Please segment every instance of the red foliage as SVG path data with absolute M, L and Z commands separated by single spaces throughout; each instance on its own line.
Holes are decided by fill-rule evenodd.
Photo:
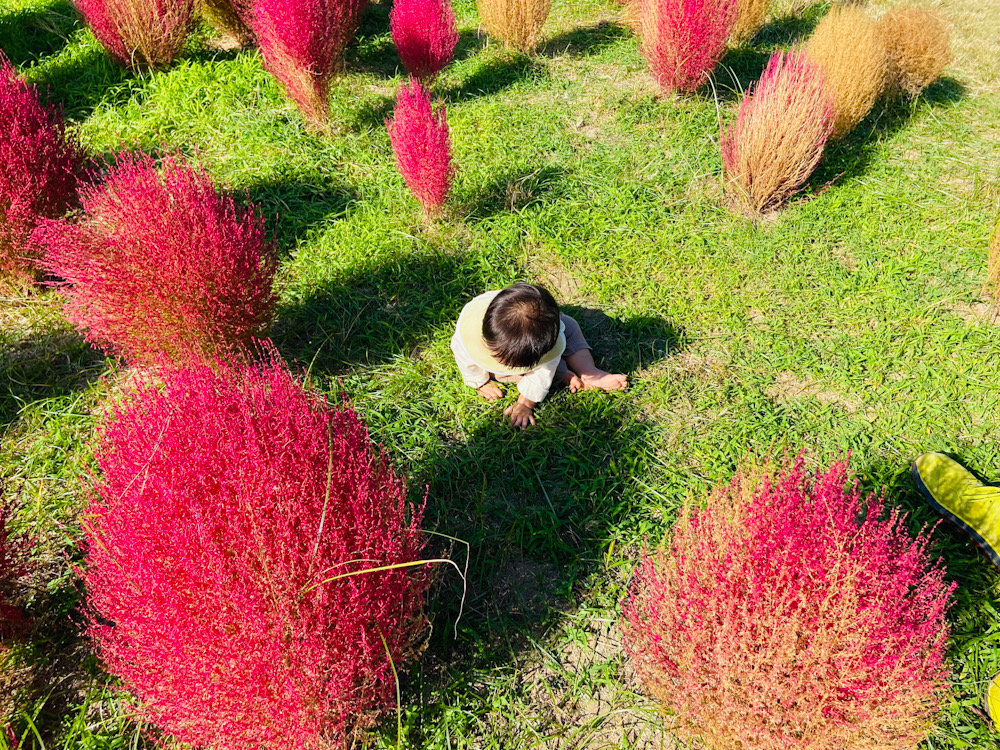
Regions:
M 692 92 L 706 80 L 721 58 L 737 17 L 737 0 L 640 0 L 640 47 L 659 86 L 667 93 L 675 91 Z
M 767 750 L 913 747 L 925 736 L 946 689 L 944 651 L 948 628 L 945 617 L 954 585 L 946 583 L 942 566 L 930 562 L 927 536 L 909 537 L 903 514 L 887 509 L 883 496 L 862 497 L 856 486 L 848 485 L 847 463 L 837 463 L 814 478 L 805 473 L 801 459 L 774 479 L 755 486 L 741 478 L 709 499 L 706 509 L 686 513 L 679 522 L 668 549 L 643 557 L 623 606 L 626 646 L 646 684 L 678 720 L 675 730 L 686 736 L 699 736 L 714 750 L 748 747 Z
M 394 117 L 387 121 L 387 127 L 394 152 L 397 166 L 407 185 L 429 216 L 439 215 L 449 192 L 453 175 L 449 131 L 445 109 L 441 107 L 437 112 L 433 110 L 429 93 L 414 79 L 409 85 L 403 84 L 398 91 Z
M 168 373 L 163 387 L 145 385 L 101 426 L 97 461 L 103 476 L 88 512 L 85 582 L 89 603 L 89 632 L 107 667 L 137 698 L 140 712 L 159 730 L 190 746 L 232 750 L 340 748 L 396 700 L 393 666 L 403 663 L 426 628 L 421 612 L 427 577 L 423 566 L 368 572 L 361 571 L 418 561 L 425 542 L 419 526 L 423 510 L 405 502 L 405 482 L 371 446 L 367 430 L 350 409 L 332 410 L 321 397 L 304 392 L 272 352 L 270 363 L 253 367 L 216 363 Z
M 424 80 L 432 78 L 452 60 L 459 37 L 454 13 L 449 0 L 395 0 L 390 16 L 391 33 L 403 65 L 411 76 Z
M 62 116 L 55 109 L 40 104 L 34 88 L 23 81 L 8 60 L 0 52 L 0 122 L 5 123 L 0 130 L 0 277 L 13 276 L 27 279 L 33 277 L 37 251 L 29 241 L 31 232 L 42 217 L 55 217 L 61 214 L 74 198 L 81 158 L 81 152 L 74 138 L 67 136 Z
M 251 23 L 266 67 L 278 80 L 311 127 L 322 130 L 328 125 L 329 89 L 343 53 L 358 27 L 367 0 L 252 0 Z
M 272 320 L 277 295 L 272 290 L 276 261 L 261 218 L 254 210 L 239 211 L 231 198 L 217 194 L 209 175 L 168 155 L 159 169 L 149 155 L 124 155 L 103 184 L 82 191 L 83 217 L 80 222 L 46 221 L 35 231 L 35 239 L 46 248 L 45 267 L 65 282 L 57 284 L 67 296 L 66 317 L 83 330 L 89 341 L 132 362 L 146 365 L 166 358 L 179 362 L 241 350 Z
M 197 0 L 72 0 L 98 40 L 113 57 L 122 64 L 131 67 L 153 67 L 169 63 L 181 50 L 194 23 Z
M 14 510 L 12 503 L 2 495 L 2 486 L 0 486 L 0 640 L 13 636 L 20 630 L 25 620 L 20 610 L 11 604 L 11 596 L 17 583 L 27 572 L 27 552 L 28 544 L 24 537 L 15 536 L 10 529 L 10 523 Z

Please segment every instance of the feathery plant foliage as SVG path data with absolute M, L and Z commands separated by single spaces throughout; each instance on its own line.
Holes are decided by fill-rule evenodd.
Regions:
M 637 0 L 639 4 L 640 24 L 640 48 L 657 83 L 664 92 L 692 92 L 705 82 L 722 57 L 736 21 L 737 0 Z
M 73 0 L 76 7 L 98 40 L 113 58 L 123 65 L 134 68 L 163 66 L 170 63 L 180 52 L 194 23 L 197 0 Z
M 206 172 L 167 155 L 159 168 L 150 155 L 125 155 L 110 171 L 103 184 L 82 190 L 83 214 L 79 221 L 45 220 L 34 234 L 46 251 L 44 266 L 63 281 L 56 284 L 66 296 L 65 315 L 91 343 L 136 364 L 154 364 L 166 359 L 181 362 L 239 353 L 267 328 L 273 317 L 276 301 L 273 285 L 276 263 L 274 248 L 255 209 L 240 210 L 229 196 L 220 196 Z
M 53 218 L 62 214 L 74 199 L 82 156 L 82 152 L 75 138 L 67 134 L 62 116 L 57 110 L 40 103 L 35 88 L 24 81 L 0 51 L 0 122 L 5 123 L 0 130 L 0 281 L 11 278 L 29 280 L 35 278 L 38 250 L 30 240 L 31 234 L 38 222 L 45 217 Z
M 231 41 L 235 46 L 244 47 L 250 44 L 252 40 L 252 31 L 250 27 L 250 0 L 200 0 L 200 11 L 207 21 L 221 33 L 226 41 Z
M 28 568 L 27 554 L 29 543 L 23 536 L 15 535 L 10 527 L 15 509 L 12 500 L 3 494 L 3 484 L 0 482 L 0 641 L 14 636 L 23 622 L 23 615 L 13 604 L 15 597 L 15 588 L 20 580 L 26 575 Z M 0 646 L 0 657 L 4 653 Z
M 137 699 L 139 713 L 160 732 L 192 746 L 231 750 L 310 750 L 345 748 L 395 701 L 395 670 L 412 655 L 427 625 L 421 613 L 428 576 L 418 562 L 425 543 L 420 527 L 422 510 L 407 503 L 405 482 L 372 446 L 367 430 L 350 408 L 332 409 L 322 397 L 305 392 L 271 350 L 256 366 L 217 363 L 167 372 L 162 385 L 148 384 L 111 411 L 101 428 L 97 459 L 101 476 L 85 522 L 87 559 L 83 576 L 88 598 L 88 632 L 106 666 Z
M 459 37 L 455 16 L 449 0 L 395 0 L 390 16 L 391 34 L 401 60 L 409 75 L 425 81 L 431 79 L 452 60 Z
M 763 26 L 772 4 L 774 0 L 737 0 L 737 6 L 736 17 L 729 41 L 732 45 L 737 46 L 753 38 Z
M 329 111 L 329 91 L 345 49 L 356 33 L 367 0 L 251 0 L 251 22 L 266 68 L 279 82 L 311 128 L 321 132 L 328 129 Z
M 756 483 L 743 476 L 710 496 L 705 509 L 684 511 L 666 548 L 643 556 L 622 608 L 625 645 L 648 689 L 678 720 L 673 730 L 685 738 L 700 737 L 712 750 L 817 750 L 913 748 L 925 737 L 947 692 L 945 650 L 949 630 L 945 616 L 955 584 L 947 584 L 941 563 L 931 563 L 926 533 L 910 538 L 903 514 L 887 508 L 884 496 L 865 497 L 849 481 L 846 461 L 810 477 L 800 459 L 774 477 Z
M 759 81 L 752 85 L 739 106 L 736 121 L 721 135 L 721 149 L 727 193 L 733 206 L 754 218 L 767 210 L 779 206 L 800 188 L 818 164 L 833 127 L 833 99 L 826 87 L 823 71 L 802 52 L 773 53 Z
M 386 124 L 399 170 L 409 188 L 420 203 L 427 217 L 440 216 L 450 188 L 453 174 L 449 129 L 444 105 L 435 111 L 432 105 L 430 94 L 416 79 L 399 87 L 393 116 Z
M 529 53 L 534 50 L 538 42 L 542 28 L 549 14 L 551 7 L 551 0 L 477 0 L 477 6 L 480 18 L 487 34 L 524 53 Z
M 937 79 L 952 59 L 948 32 L 942 20 L 930 10 L 913 6 L 901 5 L 890 9 L 878 20 L 878 27 L 882 34 L 888 53 L 890 65 L 890 79 L 897 89 L 915 97 Z
M 1000 315 L 1000 217 L 997 218 L 988 253 L 988 274 L 986 287 L 984 291 L 988 292 L 992 299 L 992 315 L 995 321 Z
M 889 63 L 883 35 L 865 10 L 857 6 L 834 6 L 817 26 L 807 43 L 806 50 L 811 60 L 822 68 L 827 87 L 833 94 L 835 118 L 831 138 L 838 139 L 844 137 L 866 117 L 876 102 L 884 93 L 888 83 Z

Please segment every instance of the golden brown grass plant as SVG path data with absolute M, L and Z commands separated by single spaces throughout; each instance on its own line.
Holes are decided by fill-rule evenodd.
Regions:
M 919 95 L 921 91 L 936 80 L 952 59 L 948 31 L 943 21 L 930 10 L 911 6 L 898 6 L 891 9 L 880 18 L 877 25 L 883 36 L 888 53 L 890 68 L 890 82 L 897 89 L 913 96 Z
M 831 138 L 842 138 L 863 120 L 884 92 L 888 81 L 889 62 L 883 37 L 873 20 L 864 9 L 855 5 L 833 6 L 816 28 L 806 47 L 809 57 L 823 69 L 827 87 L 834 97 L 835 120 Z
M 211 25 L 223 35 L 222 44 L 237 47 L 246 47 L 252 42 L 252 34 L 249 24 L 249 10 L 247 0 L 200 0 L 200 12 Z
M 536 47 L 542 27 L 551 9 L 551 0 L 477 0 L 477 5 L 482 24 L 489 35 L 522 52 L 530 52 Z
M 760 29 L 764 25 L 767 15 L 771 8 L 774 0 L 738 0 L 736 21 L 730 39 L 730 44 L 736 46 L 750 40 Z
M 993 321 L 1000 317 L 1000 216 L 998 218 L 989 248 L 988 263 L 988 275 L 984 293 L 990 294 L 992 306 L 991 313 Z
M 754 219 L 780 205 L 801 187 L 818 164 L 832 128 L 833 118 L 832 97 L 826 88 L 822 71 L 802 50 L 792 53 L 774 53 L 760 79 L 742 100 L 735 123 L 722 133 L 721 146 L 726 192 L 732 206 Z

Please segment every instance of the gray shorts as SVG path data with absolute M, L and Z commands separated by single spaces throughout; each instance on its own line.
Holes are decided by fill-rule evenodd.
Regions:
M 582 350 L 592 348 L 585 339 L 578 323 L 568 315 L 560 313 L 560 318 L 565 326 L 566 347 L 563 353 L 557 368 L 555 384 L 557 383 L 570 372 L 565 359 Z M 497 375 L 490 373 L 491 378 L 499 382 L 514 383 L 519 382 L 523 375 Z

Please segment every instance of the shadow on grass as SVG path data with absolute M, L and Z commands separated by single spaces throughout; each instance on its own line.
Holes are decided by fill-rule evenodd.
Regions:
M 344 184 L 320 185 L 279 179 L 255 184 L 248 189 L 247 196 L 264 217 L 268 231 L 275 237 L 282 255 L 287 255 L 307 234 L 309 230 L 315 226 L 343 217 L 359 197 L 354 189 Z
M 631 32 L 624 27 L 605 20 L 591 26 L 575 28 L 551 38 L 545 41 L 538 50 L 538 54 L 550 57 L 562 56 L 577 57 L 584 57 L 598 54 L 607 47 L 611 46 L 620 40 L 631 36 Z
M 563 304 L 561 311 L 577 320 L 593 350 L 593 355 L 598 366 L 613 372 L 622 372 L 630 376 L 639 370 L 678 351 L 683 347 L 685 338 L 683 330 L 660 318 L 644 315 L 621 320 L 610 316 L 598 309 Z
M 824 2 L 812 5 L 796 14 L 775 19 L 764 25 L 750 41 L 750 45 L 771 48 L 788 48 L 811 35 L 815 28 L 826 13 L 830 4 Z
M 0 13 L 0 49 L 16 67 L 58 52 L 66 45 L 69 36 L 80 23 L 77 15 L 71 4 L 65 0 L 61 0 L 46 8 L 27 10 L 21 9 Z
M 538 202 L 556 191 L 565 174 L 565 170 L 559 166 L 549 165 L 530 170 L 518 170 L 502 175 L 483 188 L 480 193 L 471 200 L 466 210 L 466 218 L 470 220 L 481 220 L 503 213 L 519 212 Z
M 76 120 L 84 120 L 97 108 L 104 104 L 116 104 L 125 102 L 140 83 L 131 72 L 116 63 L 100 48 L 92 47 L 46 64 L 36 77 L 44 91 L 47 86 L 51 97 L 59 102 L 68 118 Z
M 522 81 L 526 81 L 543 75 L 546 70 L 544 65 L 524 54 L 507 50 L 501 50 L 495 53 L 483 55 L 480 65 L 466 78 L 461 83 L 442 93 L 443 97 L 446 101 L 458 101 L 494 95 Z

